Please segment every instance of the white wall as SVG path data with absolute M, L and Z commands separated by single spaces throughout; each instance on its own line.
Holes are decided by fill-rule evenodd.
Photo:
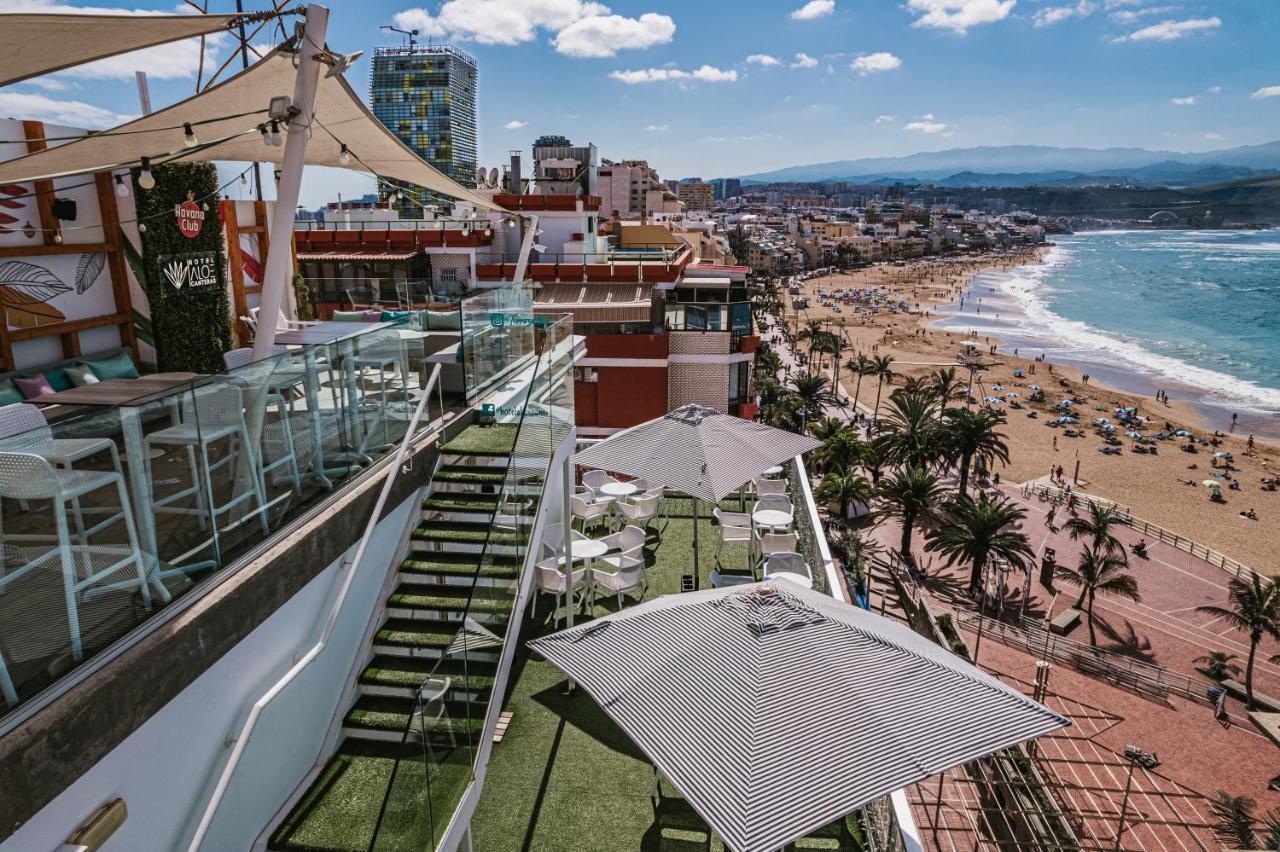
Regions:
M 103 848 L 109 852 L 184 849 L 230 752 L 224 741 L 239 731 L 251 705 L 315 643 L 340 576 L 336 561 L 23 827 L 0 846 L 0 852 L 40 852 L 57 849 L 74 828 L 102 804 L 118 796 L 126 800 L 130 818 Z M 246 850 L 317 759 L 390 565 L 418 498 L 415 493 L 379 523 L 326 650 L 264 711 L 203 847 L 210 850 Z

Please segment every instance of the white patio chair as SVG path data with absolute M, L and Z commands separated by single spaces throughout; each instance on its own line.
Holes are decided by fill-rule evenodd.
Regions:
M 621 552 L 597 558 L 594 563 L 603 563 L 612 567 L 613 572 L 592 567 L 591 600 L 593 607 L 597 588 L 603 588 L 616 594 L 619 609 L 623 604 L 623 593 L 641 589 L 641 600 L 648 588 L 643 549 L 647 537 L 644 530 L 636 526 L 626 526 L 621 531 L 601 539 L 611 547 L 621 548 Z
M 249 499 L 258 505 L 250 514 L 258 514 L 263 535 L 269 534 L 267 507 L 258 453 L 249 440 L 241 387 L 233 382 L 222 382 L 183 393 L 181 400 L 181 423 L 151 433 L 144 438 L 148 450 L 154 446 L 176 446 L 196 450 L 199 462 L 190 461 L 192 485 L 164 498 L 154 498 L 154 482 L 150 459 L 144 460 L 147 465 L 147 481 L 152 490 L 155 512 L 206 517 L 212 528 L 211 543 L 220 562 L 221 556 L 217 517 Z M 225 466 L 232 466 L 232 480 L 239 451 L 247 454 L 253 475 L 249 488 L 220 505 L 215 502 L 212 473 Z M 225 456 L 214 464 L 209 461 L 209 448 L 220 441 L 226 441 L 228 450 Z M 198 503 L 195 509 L 176 507 L 171 504 L 194 494 Z
M 0 496 L 18 500 L 50 500 L 53 508 L 55 535 L 8 536 L 9 540 L 56 538 L 57 547 L 0 577 L 0 591 L 20 577 L 56 559 L 61 568 L 72 655 L 75 660 L 83 659 L 83 646 L 79 623 L 78 606 L 81 594 L 92 587 L 102 591 L 138 587 L 144 606 L 149 610 L 152 605 L 148 566 L 140 548 L 131 507 L 123 478 L 119 472 L 71 470 L 58 468 L 42 455 L 26 452 L 0 452 Z M 124 521 L 128 546 L 89 545 L 89 532 L 77 522 L 77 533 L 84 544 L 73 546 L 66 507 L 87 494 L 110 487 L 116 489 L 120 510 L 91 530 L 96 532 L 117 521 Z M 104 579 L 131 565 L 135 579 L 102 583 Z M 105 555 L 112 560 L 100 568 L 91 557 Z M 167 600 L 168 596 L 161 586 L 162 596 Z
M 647 531 L 649 525 L 657 515 L 660 501 L 655 497 L 642 497 L 632 502 L 615 501 L 614 507 L 619 522 L 628 525 L 637 525 Z
M 575 494 L 570 497 L 572 517 L 581 521 L 582 529 L 584 534 L 590 523 L 604 521 L 608 522 L 611 506 L 610 501 L 591 501 L 589 491 L 587 495 Z
M 771 479 L 763 477 L 757 477 L 754 481 L 755 491 L 758 497 L 774 495 L 781 495 L 785 496 L 788 492 L 788 484 L 786 480 L 782 479 Z
M 771 576 L 781 573 L 786 573 L 800 575 L 812 581 L 813 577 L 812 571 L 801 554 L 793 552 L 778 552 L 770 555 L 766 560 L 764 566 L 764 579 L 768 580 Z
M 554 523 L 545 526 L 541 543 L 543 549 L 542 553 L 545 558 L 558 558 L 562 553 L 564 541 L 564 528 L 562 524 Z M 583 540 L 588 537 L 582 533 L 572 529 L 572 541 Z
M 448 710 L 446 698 L 452 686 L 451 677 L 428 677 L 419 688 L 409 731 L 421 739 L 430 756 L 431 763 L 435 763 L 431 734 L 438 732 L 443 737 L 447 737 L 451 748 L 456 748 L 457 743 L 452 727 L 448 722 Z
M 745 543 L 751 548 L 753 541 L 753 536 L 750 516 L 744 513 L 730 512 L 723 511 L 717 507 L 713 511 L 713 515 L 718 522 L 719 538 L 715 555 L 716 563 L 720 565 L 720 555 L 725 543 Z
M 52 429 L 38 407 L 28 403 L 14 403 L 0 408 L 0 449 L 35 453 L 47 459 L 58 468 L 71 469 L 75 462 L 105 451 L 109 452 L 113 470 L 122 475 L 121 463 L 115 442 L 108 438 L 55 438 Z M 78 521 L 82 523 L 85 511 L 76 499 L 73 504 Z M 28 509 L 26 501 L 20 501 L 23 510 Z
M 606 472 L 598 470 L 586 471 L 582 476 L 582 484 L 591 490 L 598 500 L 611 498 L 600 491 L 601 486 L 616 481 L 613 477 L 609 476 Z
M 551 558 L 536 562 L 537 573 L 535 577 L 538 592 L 554 596 L 555 627 L 559 627 L 560 619 L 559 611 L 567 596 L 569 606 L 576 605 L 571 594 L 584 584 L 586 577 L 586 569 L 575 559 L 571 583 L 569 575 L 564 571 L 559 558 Z M 531 616 L 536 619 L 537 613 L 537 597 L 535 596 L 532 606 Z
M 709 580 L 713 588 L 722 588 L 728 586 L 749 584 L 755 582 L 755 578 L 749 575 L 731 574 L 723 574 L 713 568 L 708 575 Z

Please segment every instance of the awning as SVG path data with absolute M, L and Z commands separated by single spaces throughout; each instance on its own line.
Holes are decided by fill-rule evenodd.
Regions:
M 534 295 L 534 311 L 539 312 L 568 312 L 573 314 L 575 322 L 648 322 L 651 318 L 651 303 L 652 285 L 644 284 L 609 285 L 593 284 L 561 284 L 546 284 Z
M 399 252 L 391 251 L 374 251 L 339 251 L 317 252 L 298 252 L 296 257 L 300 260 L 311 261 L 399 261 L 408 260 L 421 252 L 403 251 Z
M 0 54 L 0 86 L 97 60 L 161 44 L 229 29 L 250 15 L 225 14 L 221 15 L 101 15 L 73 14 L 3 14 L 5 48 Z
M 179 159 L 280 163 L 286 147 L 267 145 L 257 128 L 265 119 L 270 97 L 293 94 L 295 78 L 292 53 L 281 46 L 247 70 L 186 100 L 110 130 L 0 164 L 0 184 L 17 183 L 138 166 L 140 156 L 149 155 L 153 164 Z M 341 75 L 330 77 L 320 74 L 313 126 L 305 163 L 360 171 L 411 183 L 485 209 L 504 209 L 463 187 L 428 164 L 387 129 L 369 110 Z M 183 123 L 192 123 L 200 144 L 193 148 L 185 148 Z M 339 160 L 344 143 L 351 156 L 349 166 Z

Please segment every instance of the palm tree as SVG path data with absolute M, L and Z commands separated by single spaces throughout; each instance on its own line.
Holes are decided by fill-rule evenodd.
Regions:
M 855 503 L 869 503 L 874 493 L 873 485 L 859 473 L 834 471 L 825 475 L 815 491 L 815 497 L 823 502 L 839 504 L 839 517 L 842 522 L 847 520 L 849 507 Z
M 1215 819 L 1212 829 L 1216 837 L 1224 847 L 1236 849 L 1280 849 L 1280 810 L 1273 809 L 1262 818 L 1261 828 L 1256 813 L 1257 802 L 1248 796 L 1233 796 L 1219 789 L 1209 803 Z
M 970 589 L 975 590 L 981 586 L 983 572 L 990 557 L 1000 558 L 1012 566 L 1025 570 L 1034 559 L 1034 552 L 1019 526 L 1027 511 L 1002 497 L 993 499 L 984 493 L 975 500 L 962 493 L 948 508 L 941 523 L 927 534 L 925 548 L 945 555 L 947 567 L 966 560 L 971 564 Z
M 877 379 L 877 391 L 875 407 L 873 414 L 873 424 L 878 424 L 881 391 L 884 381 L 892 381 L 894 374 L 892 368 L 893 360 L 892 356 L 877 356 L 871 360 L 869 375 L 874 375 Z
M 881 517 L 895 517 L 901 521 L 902 529 L 900 552 L 903 559 L 909 563 L 913 562 L 910 549 L 912 531 L 916 522 L 927 517 L 941 497 L 942 489 L 937 477 L 924 468 L 916 466 L 906 466 L 878 484 L 877 493 L 880 503 L 878 511 Z
M 808 430 L 811 436 L 824 443 L 847 428 L 847 422 L 835 417 L 826 417 L 811 424 Z
M 826 439 L 822 447 L 818 448 L 813 455 L 824 472 L 851 473 L 863 459 L 867 446 L 854 429 L 846 426 Z
M 797 340 L 806 340 L 810 342 L 809 351 L 811 357 L 813 353 L 813 345 L 819 338 L 823 332 L 822 328 L 822 324 L 821 320 L 811 319 L 806 321 L 805 327 L 795 335 Z
M 945 448 L 934 412 L 936 402 L 931 394 L 897 389 L 890 397 L 885 418 L 878 423 L 875 440 L 884 447 L 886 460 L 894 464 L 930 467 L 938 460 Z
M 863 354 L 859 353 L 856 358 L 849 361 L 844 366 L 849 369 L 856 377 L 854 400 L 859 399 L 861 381 L 863 377 L 870 374 L 871 366 L 873 362 Z
M 1104 549 L 1108 552 L 1124 555 L 1123 547 L 1112 531 L 1113 527 L 1127 525 L 1127 520 L 1111 507 L 1105 508 L 1091 500 L 1088 504 L 1088 513 L 1083 517 L 1072 517 L 1067 521 L 1066 526 L 1072 540 L 1088 539 L 1093 550 Z
M 826 407 L 835 404 L 835 399 L 830 390 L 828 380 L 823 376 L 806 371 L 797 374 L 791 378 L 791 391 L 798 398 L 802 429 L 806 428 L 809 419 L 822 417 Z
M 1082 590 L 1075 608 L 1084 604 L 1087 617 L 1091 645 L 1096 646 L 1094 607 L 1096 595 L 1100 594 L 1124 597 L 1136 602 L 1141 600 L 1135 578 L 1128 573 L 1128 564 L 1123 554 L 1097 547 L 1089 547 L 1082 552 L 1076 570 L 1060 564 L 1055 569 L 1055 575 L 1080 585 Z
M 868 573 L 865 564 L 881 550 L 879 544 L 860 533 L 854 533 L 832 537 L 831 550 L 833 556 L 843 568 L 856 597 L 868 595 Z
M 1206 605 L 1197 607 L 1197 611 L 1222 618 L 1237 629 L 1247 631 L 1250 637 L 1250 648 L 1246 664 L 1245 685 L 1248 711 L 1254 710 L 1253 681 L 1254 667 L 1257 647 L 1265 635 L 1280 640 L 1280 586 L 1274 578 L 1264 582 L 1259 574 L 1253 573 L 1248 581 L 1237 576 L 1229 582 L 1229 606 Z
M 1219 682 L 1240 674 L 1240 666 L 1235 663 L 1236 655 L 1228 652 L 1220 651 L 1214 651 L 1195 659 L 1194 663 L 1203 664 L 1196 667 L 1199 672 L 1207 678 Z
M 954 367 L 947 367 L 932 374 L 932 387 L 941 404 L 941 413 L 946 414 L 948 402 L 960 398 L 961 385 Z
M 949 452 L 959 463 L 959 493 L 966 494 L 971 462 L 976 458 L 982 459 L 989 467 L 996 458 L 1007 465 L 1010 458 L 1004 435 L 994 428 L 1003 422 L 999 417 L 980 411 L 964 408 L 944 410 L 945 428 L 944 436 Z

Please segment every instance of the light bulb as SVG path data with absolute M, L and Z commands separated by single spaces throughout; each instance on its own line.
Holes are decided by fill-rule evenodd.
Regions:
M 509 228 L 513 228 L 517 225 L 514 219 L 508 219 L 507 222 L 507 227 Z
M 129 190 L 121 175 L 115 175 L 115 193 L 122 198 L 129 196 Z
M 33 225 L 32 225 L 28 219 L 23 225 L 22 232 L 27 239 L 34 238 L 36 231 Z
M 197 145 L 198 141 L 195 135 L 191 123 L 184 123 L 184 145 L 187 147 L 193 147 Z
M 248 185 L 247 177 L 245 173 L 241 173 L 239 177 L 239 183 L 242 188 L 247 187 Z
M 55 243 L 60 244 L 63 242 L 63 236 L 60 230 L 55 231 L 53 239 Z
M 138 227 L 139 232 L 146 233 L 147 228 L 145 223 L 139 222 Z
M 145 190 L 149 190 L 155 187 L 156 183 L 155 179 L 150 170 L 150 161 L 148 157 L 141 157 L 141 169 L 137 179 L 138 185 Z
M 276 120 L 272 120 L 270 124 L 270 144 L 274 147 L 279 147 L 283 145 L 283 141 L 279 127 L 279 122 Z
M 258 126 L 262 139 L 263 145 L 270 147 L 272 144 L 268 131 L 267 125 L 265 123 Z
M 346 145 L 342 144 L 338 160 L 341 165 L 346 166 L 350 164 L 352 157 Z
M 202 210 L 206 212 L 209 210 L 209 206 L 207 202 L 203 202 L 201 205 Z

